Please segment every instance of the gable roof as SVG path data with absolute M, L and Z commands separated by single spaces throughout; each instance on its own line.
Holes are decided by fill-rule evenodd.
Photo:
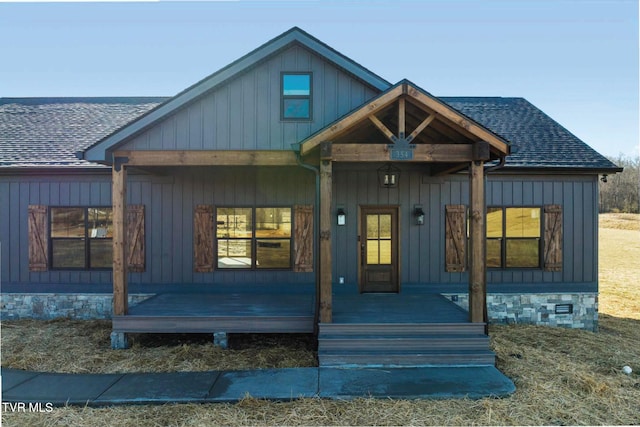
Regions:
M 183 91 L 136 120 L 121 128 L 86 149 L 83 157 L 87 160 L 101 162 L 108 162 L 112 159 L 107 159 L 107 150 L 117 147 L 128 138 L 140 132 L 161 120 L 175 111 L 207 93 L 228 80 L 276 54 L 295 43 L 303 46 L 378 90 L 385 90 L 390 86 L 389 82 L 297 27 L 293 28 L 264 44 L 246 55 Z
M 82 168 L 106 168 L 101 165 L 78 159 L 74 152 L 85 149 L 108 135 L 114 130 L 140 116 L 168 99 L 164 97 L 118 97 L 114 98 L 0 98 L 0 170 L 48 168 L 63 168 L 67 170 Z M 525 99 L 521 98 L 479 97 L 439 97 L 438 99 L 510 142 L 511 150 L 504 169 L 530 169 L 602 172 L 617 172 L 621 169 L 597 152 Z
M 0 98 L 0 168 L 89 168 L 104 168 L 102 165 L 78 159 L 75 153 L 82 150 L 165 101 L 167 97 L 132 97 L 88 98 Z
M 399 82 L 378 96 L 374 98 L 302 141 L 301 146 L 301 154 L 306 154 L 315 148 L 324 140 L 335 141 L 337 137 L 362 124 L 368 124 L 368 119 L 398 101 L 407 99 L 419 105 L 421 110 L 427 110 L 431 120 L 442 122 L 448 127 L 456 129 L 471 138 L 487 142 L 491 147 L 491 151 L 503 156 L 509 154 L 509 142 L 491 130 L 443 102 L 406 79 Z

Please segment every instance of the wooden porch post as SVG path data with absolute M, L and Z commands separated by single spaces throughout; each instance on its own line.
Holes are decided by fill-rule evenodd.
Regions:
M 320 314 L 319 318 L 321 323 L 332 323 L 332 263 L 331 252 L 332 206 L 332 171 L 331 142 L 322 142 L 320 150 L 320 206 L 319 210 L 320 222 L 320 248 L 319 252 L 320 260 L 319 272 L 320 298 L 319 306 Z
M 470 321 L 474 323 L 481 323 L 486 321 L 486 258 L 485 253 L 486 249 L 485 240 L 486 233 L 485 214 L 485 198 L 484 161 L 480 160 L 475 160 L 471 162 L 470 175 L 470 195 L 471 199 L 470 204 L 471 208 L 470 217 L 470 253 L 469 296 L 469 307 Z
M 112 172 L 112 193 L 113 215 L 113 316 L 126 315 L 128 311 L 128 297 L 127 274 L 126 247 L 126 167 L 115 160 Z

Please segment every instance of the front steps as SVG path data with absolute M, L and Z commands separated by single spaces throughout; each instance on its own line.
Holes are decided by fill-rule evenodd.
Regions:
M 495 365 L 495 354 L 490 350 L 489 338 L 484 332 L 485 325 L 477 323 L 351 323 L 347 324 L 331 323 L 320 323 L 319 328 L 318 354 L 320 366 L 466 366 Z

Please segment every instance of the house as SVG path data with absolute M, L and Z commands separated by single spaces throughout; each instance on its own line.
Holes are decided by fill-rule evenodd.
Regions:
M 621 170 L 523 98 L 436 97 L 408 80 L 390 83 L 300 29 L 293 28 L 171 98 L 85 98 L 1 99 L 0 104 L 0 237 L 3 317 L 113 317 L 112 346 L 126 347 L 126 333 L 143 332 L 235 332 L 318 332 L 321 363 L 492 363 L 485 328 L 487 322 L 535 323 L 596 330 L 598 297 L 598 177 Z

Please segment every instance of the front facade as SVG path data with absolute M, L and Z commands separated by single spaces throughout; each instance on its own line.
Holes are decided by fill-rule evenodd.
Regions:
M 277 312 L 302 305 L 310 308 L 288 319 L 261 319 L 262 330 L 253 322 L 247 330 L 313 332 L 320 325 L 338 323 L 364 299 L 382 295 L 406 297 L 389 317 L 409 310 L 413 296 L 440 295 L 469 311 L 469 322 L 523 322 L 595 329 L 597 325 L 597 184 L 600 175 L 620 170 L 522 98 L 437 98 L 405 79 L 394 86 L 296 27 L 172 98 L 3 99 L 0 103 L 0 245 L 3 318 L 73 316 L 114 318 L 114 332 L 161 331 L 162 316 L 136 319 L 136 305 L 167 295 L 218 295 L 273 296 L 283 305 L 294 295 L 297 299 Z M 223 323 L 207 324 L 203 317 L 184 323 L 186 331 L 241 332 L 246 330 L 226 317 Z M 419 304 L 414 308 L 416 320 L 429 308 Z

